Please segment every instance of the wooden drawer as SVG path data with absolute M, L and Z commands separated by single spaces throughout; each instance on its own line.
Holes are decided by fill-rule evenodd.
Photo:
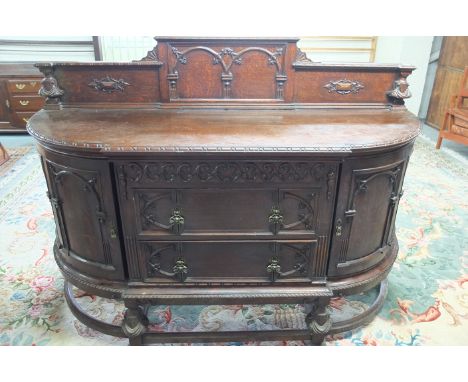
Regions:
M 37 94 L 41 86 L 41 79 L 37 78 L 24 78 L 26 79 L 10 80 L 6 83 L 10 94 L 15 94 L 32 93 Z
M 183 241 L 175 242 L 167 241 L 139 242 L 140 255 L 139 264 L 142 277 L 145 282 L 178 283 L 259 283 L 310 282 L 314 275 L 317 241 L 266 241 L 259 240 L 255 241 Z
M 150 236 L 183 235 L 252 235 L 256 236 L 280 234 L 298 234 L 305 235 L 315 233 L 319 211 L 320 188 L 296 189 L 279 189 L 274 187 L 266 189 L 223 189 L 219 188 L 201 189 L 187 189 L 169 190 L 165 189 L 145 190 L 134 190 L 134 209 L 137 225 L 137 231 L 141 239 Z
M 31 116 L 35 114 L 35 112 L 11 112 L 11 117 L 12 125 L 16 127 L 18 127 L 25 128 L 27 122 Z
M 32 111 L 36 112 L 42 108 L 44 104 L 44 98 L 37 96 L 28 96 L 15 96 L 10 98 L 10 106 L 11 110 L 16 111 Z

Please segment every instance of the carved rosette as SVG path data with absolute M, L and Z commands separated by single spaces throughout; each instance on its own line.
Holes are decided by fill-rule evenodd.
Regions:
M 62 95 L 65 94 L 63 90 L 59 88 L 58 83 L 56 79 L 53 75 L 54 70 L 52 67 L 48 67 L 43 70 L 45 77 L 41 82 L 41 87 L 38 92 L 39 96 L 46 97 L 46 104 L 58 104 Z
M 359 93 L 360 89 L 364 89 L 364 85 L 358 81 L 354 81 L 346 79 L 342 79 L 337 81 L 330 81 L 324 86 L 328 91 L 330 93 L 334 92 L 341 95 L 354 94 Z
M 180 51 L 177 47 L 171 47 L 175 62 L 167 77 L 169 84 L 169 91 L 170 99 L 178 99 L 177 83 L 179 78 L 177 70 L 177 64 L 187 65 L 189 61 L 187 54 L 196 50 L 205 52 L 213 56 L 212 61 L 213 65 L 222 65 L 221 79 L 223 86 L 223 98 L 227 99 L 231 98 L 231 85 L 234 78 L 230 70 L 233 65 L 242 65 L 243 61 L 243 55 L 253 51 L 260 52 L 266 55 L 269 65 L 274 65 L 276 68 L 275 83 L 276 81 L 276 99 L 283 99 L 284 95 L 284 87 L 287 77 L 282 68 L 282 65 L 279 59 L 284 53 L 284 47 L 277 48 L 273 51 L 259 47 L 253 47 L 245 48 L 237 52 L 233 49 L 229 47 L 222 48 L 219 52 L 205 46 L 190 47 L 184 51 Z
M 122 79 L 116 79 L 112 78 L 108 75 L 101 79 L 93 79 L 88 85 L 88 86 L 105 93 L 112 93 L 118 91 L 123 92 L 127 86 L 131 85 Z
M 410 98 L 412 94 L 409 89 L 409 85 L 407 81 L 407 77 L 412 73 L 409 71 L 402 71 L 399 79 L 394 82 L 394 88 L 390 91 L 387 92 L 387 96 L 392 100 L 394 104 L 400 104 L 398 105 L 404 104 L 404 99 Z

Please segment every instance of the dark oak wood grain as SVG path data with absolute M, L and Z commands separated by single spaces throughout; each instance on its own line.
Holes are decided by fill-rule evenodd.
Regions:
M 419 132 L 419 121 L 404 108 L 404 99 L 410 96 L 407 78 L 414 68 L 401 65 L 320 64 L 311 62 L 295 45 L 296 39 L 201 39 L 185 38 L 164 38 L 140 61 L 129 63 L 75 63 L 37 64 L 45 77 L 39 91 L 46 99 L 45 107 L 28 121 L 28 130 L 37 141 L 57 225 L 57 238 L 53 253 L 67 281 L 91 293 L 124 300 L 127 309 L 121 329 L 96 322 L 75 306 L 72 297 L 66 297 L 74 313 L 85 323 L 103 331 L 129 337 L 131 345 L 153 342 L 212 341 L 246 337 L 248 333 L 155 334 L 148 332 L 146 312 L 147 303 L 192 304 L 226 304 L 295 302 L 304 304 L 307 330 L 251 334 L 256 338 L 310 338 L 313 344 L 320 344 L 327 334 L 368 322 L 376 313 L 384 298 L 382 293 L 369 311 L 341 324 L 332 322 L 326 307 L 331 296 L 365 291 L 384 281 L 399 251 L 394 225 L 405 172 L 414 140 Z

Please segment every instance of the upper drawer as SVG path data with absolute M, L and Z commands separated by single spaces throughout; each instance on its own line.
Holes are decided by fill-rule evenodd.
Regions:
M 141 161 L 116 163 L 121 210 L 126 234 L 144 239 L 161 239 L 165 236 L 189 237 L 202 235 L 213 236 L 218 238 L 240 236 L 256 237 L 278 235 L 308 235 L 328 232 L 328 220 L 331 216 L 335 194 L 338 164 L 329 162 L 234 160 L 175 161 L 147 162 Z M 326 223 L 318 224 L 318 216 L 325 218 Z
M 33 93 L 37 94 L 41 86 L 41 79 L 37 78 L 27 78 L 23 79 L 9 80 L 8 83 L 8 89 L 11 94 L 22 93 Z
M 165 189 L 143 190 L 134 190 L 133 204 L 137 231 L 142 239 L 148 236 L 185 235 L 208 235 L 212 236 L 227 235 L 252 235 L 256 236 L 278 234 L 313 234 L 316 230 L 320 207 L 320 200 L 323 196 L 321 188 L 296 189 L 271 188 L 265 189 L 221 189 L 217 188 L 203 189 L 185 189 L 169 190 Z
M 43 107 L 44 103 L 44 99 L 38 96 L 29 96 L 23 95 L 25 96 L 16 96 L 10 97 L 10 108 L 15 111 L 38 111 Z

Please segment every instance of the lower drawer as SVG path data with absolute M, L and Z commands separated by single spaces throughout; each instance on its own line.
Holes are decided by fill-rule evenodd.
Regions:
M 215 283 L 234 283 L 309 282 L 313 280 L 317 245 L 317 240 L 283 240 L 273 241 L 257 240 L 255 241 L 185 241 L 175 242 L 164 241 L 150 242 L 140 242 L 139 246 L 140 258 L 139 264 L 143 280 L 147 282 L 180 283 L 184 282 Z
M 35 114 L 35 112 L 12 112 L 11 115 L 11 122 L 14 127 L 18 127 L 25 128 L 28 121 L 31 116 Z

